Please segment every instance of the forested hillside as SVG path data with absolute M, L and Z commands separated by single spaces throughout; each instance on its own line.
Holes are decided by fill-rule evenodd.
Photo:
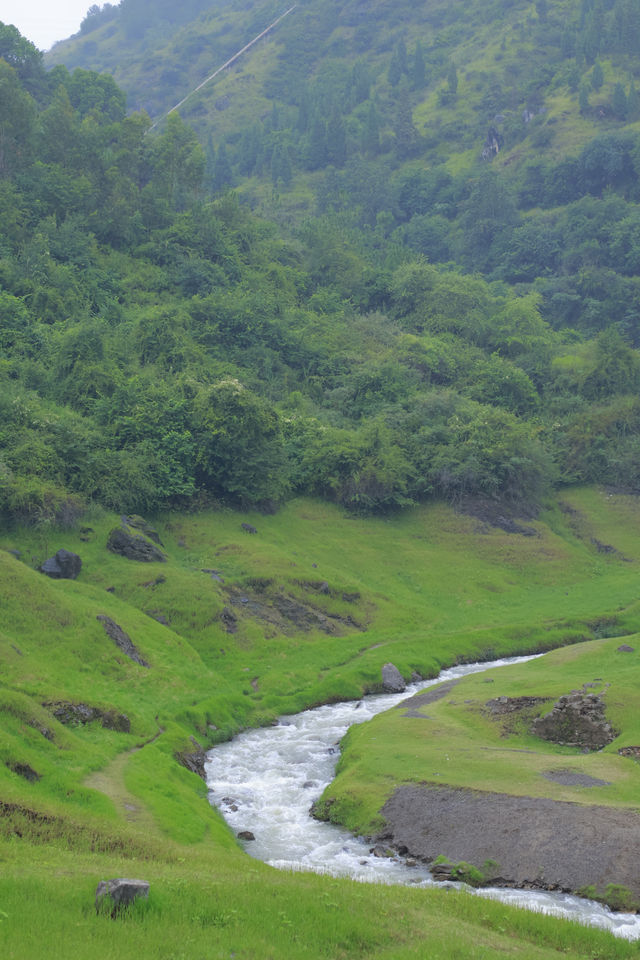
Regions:
M 454 501 L 476 495 L 533 506 L 552 484 L 596 480 L 636 491 L 640 482 L 637 340 L 640 336 L 638 169 L 640 162 L 633 2 L 466 5 L 367 5 L 313 1 L 298 6 L 238 67 L 185 105 L 199 135 L 175 112 L 153 130 L 146 112 L 128 112 L 125 95 L 109 75 L 59 65 L 46 72 L 41 55 L 11 26 L 2 27 L 0 197 L 3 228 L 0 255 L 3 513 L 20 519 L 73 519 L 91 500 L 119 510 L 152 511 L 165 506 L 220 501 L 272 508 L 294 493 L 316 493 L 358 511 L 386 510 L 438 496 Z M 112 69 L 131 85 L 133 106 L 142 99 L 145 49 L 165 43 L 163 58 L 190 65 L 179 82 L 154 83 L 154 113 L 163 114 L 206 67 L 189 52 L 188 39 L 215 31 L 227 39 L 212 48 L 218 60 L 231 54 L 281 12 L 273 7 L 187 4 L 178 10 L 127 0 L 117 7 L 91 8 L 79 36 L 55 48 L 53 57 L 107 64 L 114 42 L 126 41 Z

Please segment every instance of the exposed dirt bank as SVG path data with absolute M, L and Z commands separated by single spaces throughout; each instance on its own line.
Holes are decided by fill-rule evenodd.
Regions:
M 601 893 L 609 883 L 622 884 L 640 899 L 640 815 L 630 811 L 594 805 L 584 805 L 541 798 L 521 797 L 429 785 L 419 786 L 406 785 L 397 789 L 381 811 L 388 825 L 383 838 L 398 848 L 407 847 L 410 856 L 430 860 L 442 854 L 454 862 L 464 861 L 480 867 L 487 859 L 497 861 L 501 880 L 507 885 L 576 891 L 593 884 Z

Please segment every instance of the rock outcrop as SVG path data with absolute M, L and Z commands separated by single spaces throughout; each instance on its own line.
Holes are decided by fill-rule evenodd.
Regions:
M 126 733 L 130 733 L 130 720 L 125 714 L 119 713 L 114 710 L 106 710 L 83 703 L 75 703 L 68 701 L 43 702 L 44 707 L 49 710 L 58 721 L 65 725 L 79 724 L 83 725 L 95 721 L 100 721 L 103 728 Z
M 141 518 L 136 516 L 122 516 L 121 521 L 121 526 L 112 529 L 108 536 L 107 547 L 110 551 L 130 559 L 140 562 L 166 562 L 166 557 L 160 548 L 161 542 L 157 532 Z
M 114 621 L 109 617 L 105 615 L 98 615 L 97 620 L 101 622 L 107 634 L 127 657 L 143 667 L 149 668 L 149 663 L 144 660 L 126 632 Z
M 76 554 L 61 548 L 54 556 L 45 560 L 39 568 L 41 572 L 50 577 L 56 579 L 76 579 L 81 570 L 82 564 L 81 558 Z
M 206 761 L 206 753 L 204 749 L 192 735 L 190 739 L 195 750 L 178 751 L 174 756 L 182 766 L 194 773 L 206 781 L 205 763 Z
M 590 751 L 600 749 L 615 739 L 616 734 L 605 718 L 605 704 L 597 694 L 586 694 L 582 691 L 575 691 L 558 699 L 549 713 L 534 720 L 531 726 L 531 733 L 545 740 Z

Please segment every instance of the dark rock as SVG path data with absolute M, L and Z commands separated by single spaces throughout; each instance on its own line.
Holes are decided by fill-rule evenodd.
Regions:
M 634 652 L 635 650 L 636 649 L 627 644 L 621 644 L 617 649 L 618 652 Z
M 414 670 L 411 674 L 411 683 L 415 683 L 419 682 L 423 680 L 423 678 L 420 673 Z
M 205 765 L 206 761 L 206 754 L 203 748 L 194 737 L 190 737 L 191 742 L 195 748 L 193 751 L 183 751 L 175 753 L 175 758 L 187 769 L 194 773 L 206 781 Z
M 107 634 L 116 644 L 125 655 L 142 667 L 149 668 L 149 663 L 142 658 L 128 635 L 122 629 L 122 628 L 106 615 L 98 615 L 97 620 L 101 622 Z
M 618 754 L 625 757 L 631 757 L 635 759 L 640 761 L 640 746 L 634 745 L 623 747 L 618 749 Z
M 394 851 L 387 847 L 381 844 L 377 844 L 368 851 L 374 856 L 378 858 L 385 858 L 389 859 L 394 857 Z
M 17 559 L 21 559 L 22 555 L 21 551 L 17 549 L 9 549 L 7 552 L 13 556 Z
M 29 765 L 25 763 L 7 761 L 6 766 L 18 775 L 30 782 L 35 782 L 41 779 L 40 775 Z
M 497 128 L 491 125 L 488 130 L 481 154 L 482 160 L 490 160 L 499 153 L 504 142 L 504 138 Z
M 76 554 L 61 548 L 54 556 L 44 561 L 40 568 L 40 572 L 54 579 L 76 579 L 81 570 L 82 564 L 81 558 Z
M 531 726 L 531 732 L 542 739 L 561 744 L 592 750 L 598 750 L 614 740 L 616 734 L 606 721 L 604 702 L 596 694 L 586 694 L 582 691 L 575 691 L 560 698 L 549 713 L 534 720 Z
M 113 918 L 131 905 L 136 898 L 148 899 L 149 893 L 149 883 L 141 880 L 121 878 L 116 878 L 108 881 L 100 881 L 96 889 L 95 901 L 96 911 L 108 910 Z
M 156 610 L 145 611 L 148 615 L 157 622 L 165 626 L 170 626 L 170 622 L 160 611 Z
M 241 529 L 250 534 L 257 534 L 257 529 L 252 525 L 248 523 L 244 522 L 241 525 Z
M 238 838 L 247 841 L 252 841 L 256 839 L 254 834 L 250 831 L 246 830 L 245 831 L 241 831 L 237 834 Z
M 511 697 L 502 696 L 486 702 L 486 707 L 490 710 L 493 715 L 502 715 L 516 712 L 520 712 L 528 708 L 535 707 L 541 703 L 548 702 L 550 698 L 531 696 Z
M 49 710 L 56 719 L 64 725 L 77 724 L 85 724 L 99 720 L 104 728 L 126 733 L 130 733 L 130 719 L 124 714 L 118 713 L 114 710 L 105 710 L 82 703 L 75 703 L 67 701 L 43 702 L 44 707 Z
M 406 688 L 406 684 L 398 669 L 391 663 L 385 663 L 382 668 L 382 687 L 385 692 L 394 693 L 398 693 L 403 692 Z
M 158 533 L 145 519 L 138 515 L 121 516 L 122 528 L 130 528 L 138 532 L 158 545 L 163 546 L 162 542 Z
M 166 577 L 160 575 L 152 580 L 143 583 L 142 586 L 145 588 L 154 588 L 166 582 Z
M 227 632 L 231 634 L 236 633 L 238 628 L 237 623 L 237 618 L 231 609 L 225 606 L 220 613 L 220 618 Z
M 109 535 L 107 542 L 107 549 L 117 554 L 139 562 L 166 562 L 166 557 L 156 545 L 143 535 L 135 533 L 130 530 L 119 527 L 112 530 Z

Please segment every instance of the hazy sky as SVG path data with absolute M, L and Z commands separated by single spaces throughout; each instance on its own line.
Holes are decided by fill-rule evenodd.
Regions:
M 98 7 L 103 5 L 102 0 L 0 0 L 0 22 L 17 26 L 20 33 L 42 50 L 48 50 L 56 41 L 64 39 L 77 32 L 88 9 L 97 1 Z M 115 6 L 118 0 L 112 0 Z

